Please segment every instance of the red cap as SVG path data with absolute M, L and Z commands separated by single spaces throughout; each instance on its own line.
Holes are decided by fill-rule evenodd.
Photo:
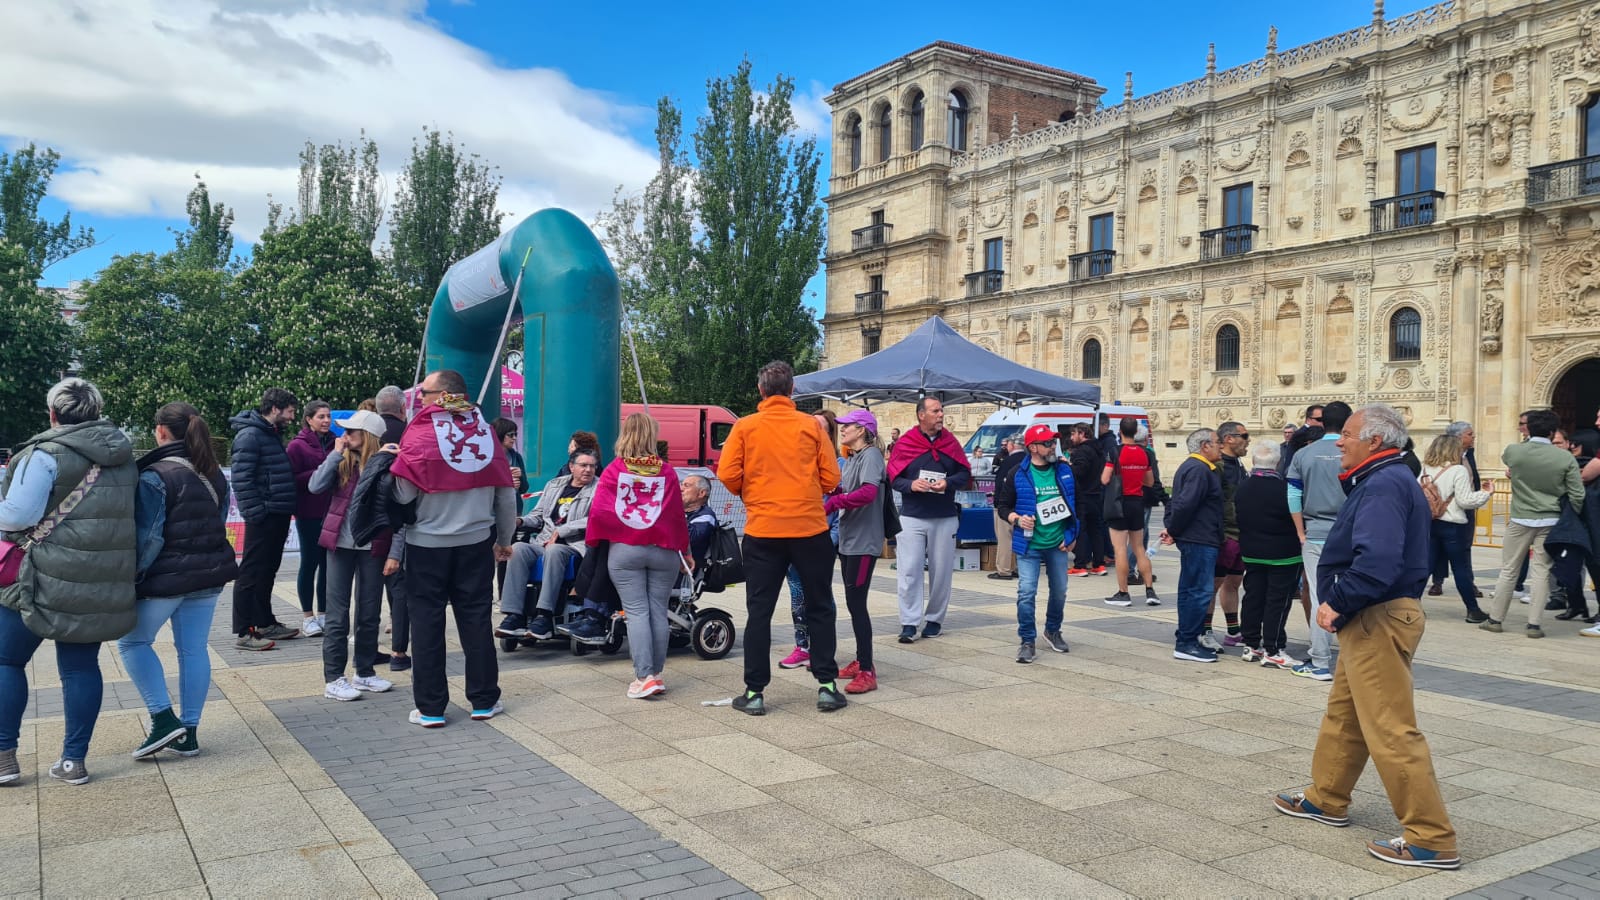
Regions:
M 1038 424 L 1029 427 L 1025 432 L 1024 441 L 1025 445 L 1031 445 L 1035 443 L 1055 443 L 1057 439 L 1057 434 L 1050 426 Z

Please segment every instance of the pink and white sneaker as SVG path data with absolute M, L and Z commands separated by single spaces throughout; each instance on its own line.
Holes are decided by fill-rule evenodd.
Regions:
M 810 658 L 809 650 L 796 646 L 791 653 L 779 662 L 780 669 L 795 669 L 804 667 L 809 664 Z

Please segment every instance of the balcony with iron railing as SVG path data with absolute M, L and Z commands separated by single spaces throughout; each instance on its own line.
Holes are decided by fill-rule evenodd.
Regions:
M 1527 190 L 1529 203 L 1534 204 L 1573 199 L 1600 194 L 1600 155 L 1596 155 L 1529 168 Z
M 1253 249 L 1255 237 L 1260 228 L 1252 224 L 1238 224 L 1202 231 L 1200 235 L 1201 247 L 1201 260 L 1206 261 L 1225 258 L 1248 253 Z
M 893 225 L 888 223 L 879 223 L 851 231 L 852 243 L 852 251 L 859 251 L 886 246 L 891 241 Z
M 972 297 L 987 295 L 1001 292 L 1003 284 L 1003 270 L 997 269 L 988 269 L 982 271 L 966 274 L 967 296 Z
M 1435 221 L 1445 195 L 1440 191 L 1434 190 L 1407 194 L 1371 201 L 1371 233 L 1376 234 L 1429 225 Z
M 857 313 L 881 312 L 884 308 L 888 291 L 880 290 L 859 293 L 855 295 Z
M 1069 265 L 1069 280 L 1074 282 L 1107 276 L 1113 273 L 1115 252 L 1111 249 L 1100 249 L 1072 255 L 1068 257 Z

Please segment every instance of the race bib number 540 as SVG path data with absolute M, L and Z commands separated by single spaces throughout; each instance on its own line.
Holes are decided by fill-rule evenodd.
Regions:
M 1037 510 L 1037 519 L 1040 524 L 1049 525 L 1066 520 L 1072 515 L 1065 498 L 1057 497 L 1040 503 Z

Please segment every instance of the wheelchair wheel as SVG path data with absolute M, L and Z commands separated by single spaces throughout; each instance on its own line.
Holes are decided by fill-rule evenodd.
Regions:
M 730 616 L 719 610 L 703 612 L 695 621 L 691 635 L 692 646 L 699 657 L 706 660 L 714 660 L 726 657 L 734 647 L 735 627 Z
M 514 638 L 500 638 L 500 645 L 503 652 L 508 653 L 516 652 L 520 645 L 520 639 Z
M 576 637 L 569 638 L 572 656 L 583 656 L 588 654 L 592 648 L 591 646 L 579 641 Z

